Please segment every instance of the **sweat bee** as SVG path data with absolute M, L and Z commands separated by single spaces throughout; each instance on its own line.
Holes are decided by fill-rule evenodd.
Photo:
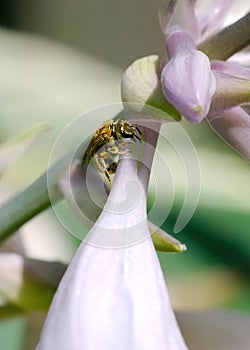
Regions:
M 96 131 L 88 146 L 83 158 L 82 162 L 82 166 L 87 165 L 93 158 L 93 162 L 97 170 L 105 175 L 111 187 L 111 175 L 115 174 L 118 163 L 117 156 L 126 152 L 126 149 L 124 152 L 124 147 L 132 142 L 127 141 L 123 141 L 123 139 L 129 139 L 133 141 L 137 140 L 141 141 L 142 132 L 136 125 L 124 120 L 117 119 L 119 120 L 109 120 L 104 122 Z

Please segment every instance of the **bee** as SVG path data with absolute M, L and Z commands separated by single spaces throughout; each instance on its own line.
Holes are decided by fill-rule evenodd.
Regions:
M 111 188 L 111 175 L 115 174 L 117 167 L 118 163 L 117 158 L 120 154 L 124 154 L 127 150 L 124 150 L 124 146 L 125 147 L 132 142 L 131 141 L 135 142 L 137 140 L 141 141 L 141 137 L 142 133 L 140 129 L 135 125 L 125 120 L 109 120 L 104 122 L 96 131 L 88 146 L 86 151 L 83 157 L 82 166 L 87 165 L 92 159 L 95 166 L 98 171 L 104 174 L 108 181 Z M 124 139 L 131 139 L 128 141 L 124 141 Z

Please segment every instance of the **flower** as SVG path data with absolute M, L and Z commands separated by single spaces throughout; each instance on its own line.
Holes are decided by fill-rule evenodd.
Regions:
M 243 106 L 250 102 L 250 69 L 236 64 L 237 54 L 232 62 L 214 61 L 210 63 L 206 53 L 213 57 L 221 56 L 229 59 L 233 52 L 227 44 L 229 39 L 227 34 L 224 39 L 219 33 L 216 37 L 212 37 L 228 23 L 232 22 L 232 18 L 229 18 L 229 14 L 234 5 L 233 1 L 222 1 L 218 2 L 212 1 L 209 5 L 204 1 L 189 1 L 182 3 L 175 0 L 169 2 L 168 10 L 160 13 L 160 21 L 163 31 L 166 36 L 166 45 L 168 57 L 161 74 L 162 91 L 166 99 L 173 104 L 186 119 L 193 123 L 200 122 L 206 117 L 210 125 L 222 138 L 243 155 L 246 159 L 250 161 L 250 118 Z M 231 47 L 235 41 L 235 47 L 242 48 L 243 43 L 239 44 L 239 28 L 229 27 Z M 246 32 L 243 27 L 249 22 L 249 14 L 242 21 L 242 32 Z M 249 30 L 245 40 L 245 46 L 249 41 Z M 173 25 L 177 19 L 177 24 L 183 24 L 185 30 L 178 25 Z M 249 4 L 245 4 L 245 14 L 249 9 Z M 198 43 L 202 51 L 195 48 Z M 220 44 L 220 55 L 216 52 Z M 184 17 L 184 11 L 190 15 Z M 236 33 L 232 38 L 231 32 Z
M 231 145 L 249 161 L 250 161 L 250 117 L 246 110 L 240 106 L 237 103 L 248 90 L 244 88 L 244 83 L 249 86 L 250 78 L 250 69 L 245 67 L 226 62 L 218 61 L 212 61 L 212 67 L 217 73 L 220 72 L 225 75 L 221 82 L 222 86 L 219 91 L 228 91 L 228 95 L 232 93 L 231 105 L 223 110 L 220 110 L 219 106 L 224 97 L 224 93 L 221 95 L 218 93 L 213 103 L 214 105 L 212 111 L 208 114 L 207 119 L 211 127 L 230 145 Z M 234 101 L 236 96 L 231 90 L 238 91 L 238 96 L 235 102 Z M 226 84 L 224 83 L 228 80 Z
M 137 172 L 137 162 L 128 154 L 120 160 L 111 191 L 103 211 L 92 228 L 71 262 L 59 286 L 49 311 L 39 343 L 35 350 L 58 349 L 62 350 L 95 349 L 121 350 L 134 349 L 162 349 L 176 350 L 187 349 L 179 329 L 171 306 L 164 279 L 154 247 L 151 239 L 147 221 L 146 208 L 146 197 L 149 174 L 149 169 L 143 162 L 139 172 Z M 153 154 L 147 150 L 144 155 L 147 159 L 147 165 L 151 166 Z
M 207 114 L 210 107 L 211 102 L 216 86 L 214 75 L 213 75 L 208 57 L 200 51 L 196 49 L 194 42 L 189 34 L 178 26 L 171 26 L 169 34 L 166 40 L 166 44 L 168 53 L 169 60 L 162 71 L 161 78 L 161 82 L 164 96 L 190 121 L 194 123 L 201 122 Z
M 178 327 L 168 296 L 163 276 L 150 237 L 146 212 L 146 199 L 150 162 L 147 168 L 143 161 L 141 168 L 137 171 L 136 161 L 129 156 L 123 158 L 119 163 L 113 186 L 103 211 L 79 248 L 60 284 L 47 317 L 37 350 L 52 349 L 129 349 L 187 349 Z M 168 59 L 161 73 L 163 93 L 168 102 L 172 103 L 177 110 L 192 122 L 199 122 L 204 118 L 238 106 L 244 102 L 248 85 L 239 75 L 229 74 L 219 69 L 213 69 L 208 57 L 202 52 L 196 49 L 193 38 L 185 31 L 175 26 L 167 26 L 167 41 Z M 132 91 L 126 87 L 131 83 L 129 71 L 124 75 L 122 94 L 124 101 L 136 103 L 141 99 L 153 106 L 161 106 L 163 111 L 171 112 L 171 106 L 162 100 L 162 94 L 159 95 L 158 62 L 155 56 L 151 56 L 143 67 L 136 71 L 150 72 L 155 79 L 146 81 L 144 73 L 143 80 L 147 89 L 142 91 L 140 84 Z M 222 93 L 227 81 L 232 81 L 230 92 Z M 144 151 L 144 155 L 152 160 L 153 155 Z M 239 84 L 242 88 L 240 95 L 236 88 Z M 197 76 L 197 66 L 203 75 Z M 173 109 L 176 120 L 179 114 Z M 132 67 L 140 65 L 141 60 Z M 178 76 L 180 70 L 183 74 Z

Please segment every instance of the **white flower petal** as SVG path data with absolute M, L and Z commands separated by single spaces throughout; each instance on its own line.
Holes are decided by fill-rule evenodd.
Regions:
M 37 350 L 47 349 L 76 350 L 80 349 L 125 350 L 130 349 L 139 350 L 164 349 L 174 350 L 187 349 L 178 328 L 169 299 L 161 269 L 150 238 L 134 246 L 121 249 L 109 249 L 94 247 L 83 243 L 73 260 L 61 283 L 48 316 L 46 324 Z
M 136 162 L 129 159 L 123 159 L 119 164 L 117 172 L 109 198 L 103 212 L 89 233 L 87 242 L 83 242 L 79 248 L 63 278 L 55 296 L 46 321 L 37 350 L 94 350 L 98 349 L 107 350 L 167 350 L 183 350 L 187 349 L 177 324 L 170 302 L 164 279 L 148 228 L 146 213 L 146 194 L 137 177 Z

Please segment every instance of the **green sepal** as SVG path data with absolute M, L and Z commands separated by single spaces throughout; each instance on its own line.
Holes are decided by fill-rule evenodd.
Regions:
M 183 252 L 187 250 L 186 245 L 177 240 L 173 237 L 152 223 L 152 222 L 148 221 L 148 224 L 152 239 L 154 245 L 156 250 L 166 252 Z
M 160 74 L 161 70 L 160 65 L 160 58 L 156 55 L 152 55 L 138 59 L 128 67 L 123 76 L 121 86 L 121 95 L 125 110 L 129 108 L 130 110 L 147 115 L 155 119 L 164 121 L 165 120 L 175 120 L 179 121 L 181 118 L 180 113 L 167 101 L 162 92 Z

